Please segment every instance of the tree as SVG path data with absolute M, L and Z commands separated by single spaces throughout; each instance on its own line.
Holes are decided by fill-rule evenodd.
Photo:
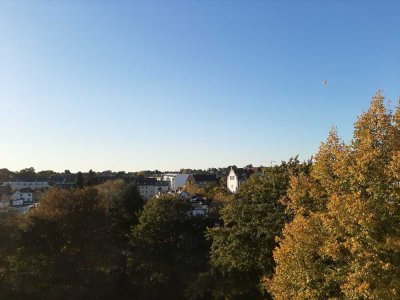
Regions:
M 14 178 L 15 174 L 14 172 L 7 170 L 9 169 L 4 168 L 2 169 L 0 169 L 0 182 L 6 182 L 10 181 Z
M 20 179 L 27 180 L 31 180 L 36 178 L 36 173 L 34 168 L 32 167 L 28 168 L 27 168 L 20 170 L 17 174 L 18 178 Z
M 131 282 L 132 280 L 129 276 L 127 266 L 127 262 L 129 250 L 129 234 L 134 225 L 138 224 L 138 215 L 143 207 L 144 202 L 135 184 L 128 184 L 124 181 L 120 179 L 113 181 L 109 181 L 96 187 L 102 197 L 103 197 L 109 222 L 109 228 L 111 236 L 109 242 L 114 247 L 115 259 L 113 271 L 113 275 L 117 278 L 114 295 L 120 299 L 129 296 L 133 289 Z
M 209 236 L 212 240 L 211 255 L 211 262 L 212 272 L 217 273 L 217 286 L 213 294 L 217 297 L 227 297 L 231 299 L 264 299 L 259 287 L 262 274 L 272 274 L 274 266 L 272 252 L 276 245 L 275 236 L 279 236 L 287 218 L 284 206 L 281 201 L 286 195 L 290 175 L 308 171 L 309 163 L 300 163 L 296 158 L 277 166 L 264 168 L 261 172 L 250 177 L 241 187 L 238 193 L 233 200 L 227 202 L 221 213 L 223 222 L 223 226 L 210 229 Z
M 196 277 L 197 273 L 206 270 L 207 263 L 208 244 L 204 236 L 207 224 L 205 218 L 191 216 L 191 205 L 183 199 L 173 196 L 164 196 L 157 198 L 153 198 L 147 202 L 139 218 L 139 223 L 133 230 L 131 238 L 132 247 L 130 261 L 130 266 L 144 299 L 185 299 L 184 290 L 192 280 Z
M 22 295 L 19 295 L 18 291 L 13 291 L 10 285 L 9 275 L 11 266 L 10 265 L 9 259 L 14 253 L 17 246 L 17 229 L 21 221 L 19 216 L 14 214 L 10 212 L 1 212 L 0 215 L 0 288 L 1 292 L 0 294 L 0 298 L 5 300 L 10 299 L 17 299 Z
M 52 177 L 57 175 L 57 173 L 51 170 L 45 170 L 41 171 L 36 173 L 38 174 L 36 174 L 39 179 L 40 177 L 40 180 L 51 180 Z
M 86 178 L 85 183 L 86 186 L 90 186 L 93 185 L 93 179 L 96 175 L 96 174 L 91 168 L 87 174 Z
M 274 254 L 277 266 L 273 277 L 265 281 L 267 287 L 276 299 L 397 299 L 400 294 L 400 234 L 398 230 L 400 219 L 400 118 L 400 108 L 396 109 L 395 114 L 387 110 L 383 102 L 383 97 L 379 92 L 372 100 L 369 110 L 361 115 L 355 124 L 354 137 L 350 143 L 345 144 L 339 140 L 335 132 L 331 132 L 326 143 L 321 146 L 310 176 L 302 179 L 293 179 L 292 186 L 291 204 L 294 214 L 294 221 L 286 225 L 282 239 Z M 300 181 L 308 185 L 295 186 Z
M 84 299 L 91 297 L 98 299 L 127 299 L 133 290 L 127 267 L 127 260 L 129 248 L 129 234 L 133 225 L 138 223 L 138 213 L 144 204 L 135 186 L 126 183 L 122 180 L 108 182 L 95 188 L 86 188 L 67 190 L 51 189 L 41 197 L 40 206 L 21 218 L 21 221 L 12 223 L 2 215 L 0 219 L 0 287 L 6 286 L 8 290 L 3 289 L 2 294 L 8 295 L 12 299 L 19 297 L 23 299 Z
M 107 218 L 99 193 L 95 189 L 65 190 L 52 189 L 42 196 L 39 207 L 27 215 L 25 220 L 18 229 L 19 238 L 13 255 L 9 257 L 10 265 L 8 276 L 12 288 L 30 299 L 79 299 L 91 297 L 96 298 L 108 295 L 115 279 L 112 275 L 113 261 L 112 248 L 109 242 L 111 237 L 108 229 Z
M 76 187 L 80 189 L 83 188 L 84 184 L 84 181 L 83 176 L 81 172 L 78 172 L 76 178 L 75 183 Z

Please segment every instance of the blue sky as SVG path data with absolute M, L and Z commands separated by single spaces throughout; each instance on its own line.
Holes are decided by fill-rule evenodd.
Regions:
M 379 89 L 395 103 L 400 94 L 400 4 L 393 1 L 119 1 L 10 1 L 0 1 L 0 166 L 15 170 L 32 166 L 39 170 L 123 170 L 203 168 L 231 165 L 266 165 L 298 155 L 305 160 L 316 152 L 332 125 L 336 125 L 343 139 L 351 139 L 353 123 L 358 115 L 368 107 L 371 96 Z

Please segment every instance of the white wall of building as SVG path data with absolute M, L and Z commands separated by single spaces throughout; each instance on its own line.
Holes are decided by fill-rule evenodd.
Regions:
M 169 186 L 167 185 L 138 185 L 138 189 L 141 196 L 146 200 L 154 197 L 160 192 L 164 193 L 168 192 L 169 188 Z
M 186 183 L 190 175 L 188 174 L 164 174 L 162 180 L 167 181 L 169 181 L 169 184 L 170 190 L 175 192 L 178 189 L 183 187 Z
M 33 190 L 44 189 L 50 187 L 48 183 L 48 182 L 22 182 L 17 181 L 19 182 L 3 182 L 2 186 L 6 186 L 9 185 L 13 191 L 19 190 L 22 189 L 29 188 Z
M 17 191 L 11 196 L 11 200 L 19 200 L 21 199 L 26 202 L 32 202 L 33 200 L 33 193 L 31 192 L 23 192 Z
M 240 182 L 238 177 L 235 173 L 232 167 L 228 175 L 227 180 L 227 189 L 232 193 L 236 193 L 240 185 Z

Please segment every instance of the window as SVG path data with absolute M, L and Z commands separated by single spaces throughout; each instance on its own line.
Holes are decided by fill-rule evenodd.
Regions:
M 230 176 L 230 180 L 234 180 L 235 178 L 235 176 Z

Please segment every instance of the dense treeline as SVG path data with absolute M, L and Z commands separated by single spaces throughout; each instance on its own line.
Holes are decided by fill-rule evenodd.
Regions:
M 369 110 L 361 115 L 355 124 L 354 137 L 349 143 L 343 143 L 333 129 L 312 161 L 301 162 L 294 158 L 275 166 L 267 167 L 252 175 L 240 188 L 238 194 L 227 196 L 221 188 L 207 189 L 191 186 L 186 188 L 212 198 L 218 203 L 207 217 L 190 215 L 191 206 L 188 201 L 172 195 L 152 199 L 144 203 L 134 185 L 122 180 L 110 181 L 94 187 L 84 187 L 67 190 L 51 189 L 41 197 L 39 207 L 23 217 L 4 213 L 0 219 L 0 299 L 267 299 L 400 299 L 400 109 L 393 112 L 386 108 L 382 96 L 378 93 L 372 100 Z
M 231 166 L 225 167 L 202 169 L 182 169 L 179 171 L 169 171 L 149 170 L 145 170 L 134 172 L 129 172 L 121 171 L 115 172 L 108 170 L 98 172 L 91 170 L 87 172 L 81 172 L 81 171 L 74 173 L 69 170 L 65 170 L 62 172 L 58 172 L 51 170 L 36 171 L 34 167 L 25 168 L 19 171 L 12 171 L 6 168 L 0 168 L 0 182 L 19 181 L 48 181 L 51 183 L 59 183 L 64 181 L 69 182 L 73 182 L 82 181 L 82 185 L 97 185 L 99 182 L 95 181 L 91 184 L 90 181 L 94 179 L 123 179 L 126 181 L 132 181 L 139 176 L 145 177 L 160 176 L 165 173 L 199 174 L 214 174 L 219 178 L 224 178 L 229 171 Z M 248 165 L 245 167 L 252 167 L 252 165 Z
M 195 278 L 198 272 L 204 272 L 207 267 L 209 243 L 204 236 L 205 229 L 213 225 L 213 218 L 195 217 L 190 214 L 191 206 L 187 201 L 175 196 L 166 196 L 152 199 L 145 204 L 134 185 L 118 180 L 97 186 L 69 190 L 51 189 L 40 198 L 40 207 L 23 216 L 3 214 L 0 220 L 0 275 L 1 299 L 131 299 L 133 294 L 139 299 L 184 299 L 186 286 Z

